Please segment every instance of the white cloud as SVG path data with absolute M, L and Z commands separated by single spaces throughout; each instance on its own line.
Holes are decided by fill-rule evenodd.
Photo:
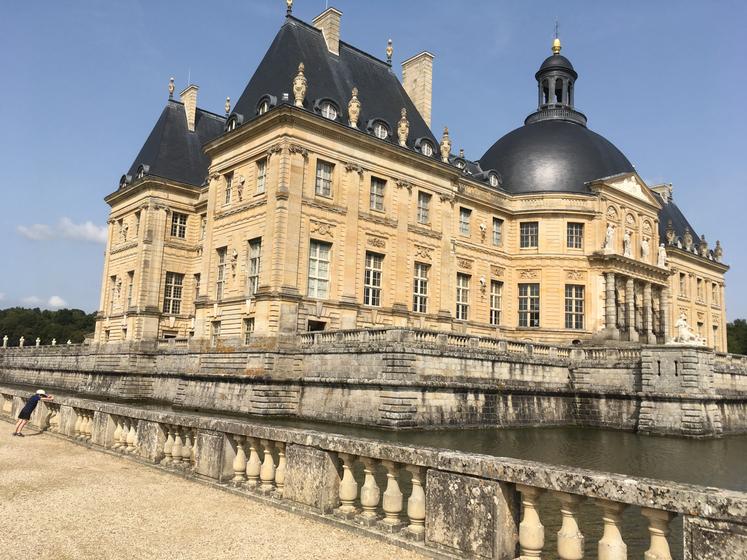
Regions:
M 17 228 L 18 233 L 28 239 L 39 241 L 61 238 L 98 243 L 106 243 L 107 237 L 107 230 L 106 226 L 99 226 L 90 221 L 77 224 L 67 217 L 63 217 L 56 226 L 51 226 L 47 224 L 34 224 L 29 226 L 19 225 Z
M 30 226 L 18 226 L 17 230 L 22 236 L 32 240 L 36 240 L 36 241 L 52 239 L 54 234 L 50 226 L 43 224 L 34 224 Z
M 27 305 L 38 305 L 42 303 L 42 299 L 36 296 L 30 296 L 22 298 L 21 302 Z
M 48 306 L 58 308 L 67 306 L 67 302 L 59 296 L 55 295 L 54 295 L 49 298 L 48 302 Z

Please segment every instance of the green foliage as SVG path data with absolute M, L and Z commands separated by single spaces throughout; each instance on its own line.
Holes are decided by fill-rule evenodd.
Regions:
M 727 324 L 727 340 L 728 352 L 739 354 L 747 354 L 747 320 L 743 319 L 737 319 L 734 321 Z
M 14 307 L 0 310 L 0 339 L 7 334 L 9 346 L 17 346 L 22 335 L 25 339 L 25 345 L 30 346 L 35 345 L 35 339 L 39 336 L 42 344 L 49 345 L 54 337 L 58 344 L 65 344 L 68 339 L 75 343 L 83 342 L 86 335 L 92 333 L 95 328 L 95 313 L 87 314 L 83 311 L 78 309 L 62 309 L 55 311 Z

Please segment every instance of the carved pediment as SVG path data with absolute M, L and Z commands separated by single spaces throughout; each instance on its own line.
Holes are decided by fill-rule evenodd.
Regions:
M 660 201 L 656 197 L 637 174 L 633 173 L 626 176 L 604 182 L 611 187 L 650 204 L 661 205 Z

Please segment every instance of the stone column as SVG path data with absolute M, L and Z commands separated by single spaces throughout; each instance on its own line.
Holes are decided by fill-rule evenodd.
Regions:
M 670 319 L 669 288 L 665 286 L 661 288 L 660 295 L 660 318 L 662 329 L 663 343 L 667 342 L 671 336 L 670 329 Z
M 634 298 L 635 286 L 635 282 L 633 278 L 626 278 L 626 290 L 625 294 L 626 304 L 626 322 L 628 334 L 628 340 L 632 342 L 634 341 L 638 341 L 638 333 L 635 327 L 635 303 Z
M 653 300 L 652 287 L 650 282 L 646 282 L 644 285 L 643 294 L 644 329 L 644 340 L 649 344 L 656 344 L 656 337 L 653 331 Z
M 605 275 L 605 325 L 608 337 L 614 340 L 619 339 L 619 331 L 617 327 L 617 314 L 615 298 L 615 272 L 607 272 Z

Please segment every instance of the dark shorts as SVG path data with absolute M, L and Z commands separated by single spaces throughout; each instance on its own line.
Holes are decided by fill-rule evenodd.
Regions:
M 18 419 L 24 420 L 28 420 L 27 421 L 31 419 L 31 415 L 35 407 L 29 409 L 25 406 L 21 411 L 18 416 Z

